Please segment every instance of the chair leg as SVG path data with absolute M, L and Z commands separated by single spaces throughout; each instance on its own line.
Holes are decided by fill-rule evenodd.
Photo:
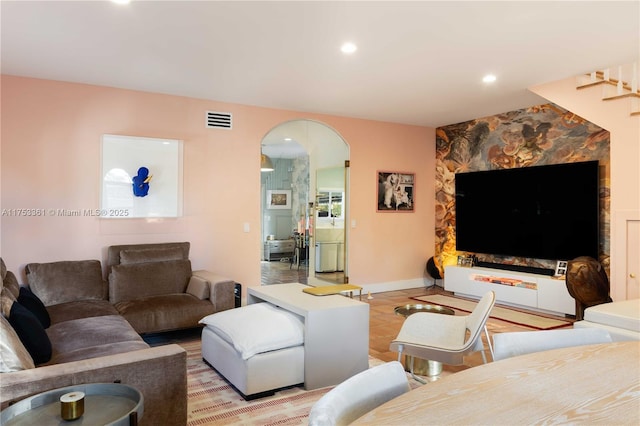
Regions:
M 409 368 L 411 376 L 413 379 L 422 384 L 426 384 L 427 382 L 422 379 L 414 374 L 414 357 L 411 357 L 410 364 L 410 368 Z M 399 361 L 402 365 L 402 347 L 398 348 L 400 349 L 398 353 L 398 363 Z
M 412 356 L 410 362 L 410 372 L 413 379 L 422 384 L 427 384 L 427 382 L 423 379 L 419 377 L 414 374 L 414 363 L 415 357 Z
M 483 358 L 483 363 L 486 364 L 487 362 L 486 356 L 484 350 L 484 346 L 482 351 L 481 349 L 482 360 Z
M 492 358 L 492 362 L 493 360 L 494 354 L 493 347 L 492 345 L 490 336 L 486 325 L 485 324 L 484 330 L 487 340 L 490 351 Z

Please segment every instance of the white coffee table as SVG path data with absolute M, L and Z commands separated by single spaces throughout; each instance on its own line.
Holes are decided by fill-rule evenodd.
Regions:
M 305 360 L 305 389 L 310 390 L 337 384 L 369 367 L 368 355 L 369 343 L 369 304 L 339 295 L 315 296 L 302 291 L 309 286 L 297 283 L 279 284 L 248 288 L 247 304 L 267 302 L 294 313 L 304 318 L 305 328 Z

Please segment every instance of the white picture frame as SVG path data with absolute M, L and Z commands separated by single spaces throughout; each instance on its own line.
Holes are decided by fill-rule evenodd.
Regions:
M 105 134 L 102 139 L 101 200 L 100 219 L 157 218 L 176 218 L 182 216 L 183 194 L 183 140 L 164 139 Z M 134 190 L 134 182 L 141 180 L 140 171 L 142 167 L 148 169 L 148 179 L 144 179 L 145 187 L 144 192 Z
M 562 276 L 566 275 L 568 267 L 568 261 L 557 261 L 556 267 L 555 270 L 555 276 Z
M 267 209 L 291 209 L 291 190 L 267 190 L 267 197 L 266 199 Z

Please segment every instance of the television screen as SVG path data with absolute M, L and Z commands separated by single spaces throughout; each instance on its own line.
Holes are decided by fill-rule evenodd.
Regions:
M 599 190 L 598 161 L 463 173 L 455 175 L 456 250 L 484 254 L 556 260 L 570 260 L 580 256 L 589 256 L 597 259 L 599 250 Z

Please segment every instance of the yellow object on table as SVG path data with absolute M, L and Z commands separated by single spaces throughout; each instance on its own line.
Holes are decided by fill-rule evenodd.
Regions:
M 322 296 L 339 294 L 345 292 L 349 292 L 351 298 L 353 298 L 353 291 L 359 290 L 359 298 L 361 301 L 362 291 L 362 287 L 356 285 L 348 284 L 339 284 L 337 285 L 310 287 L 304 288 L 303 292 L 317 296 Z

